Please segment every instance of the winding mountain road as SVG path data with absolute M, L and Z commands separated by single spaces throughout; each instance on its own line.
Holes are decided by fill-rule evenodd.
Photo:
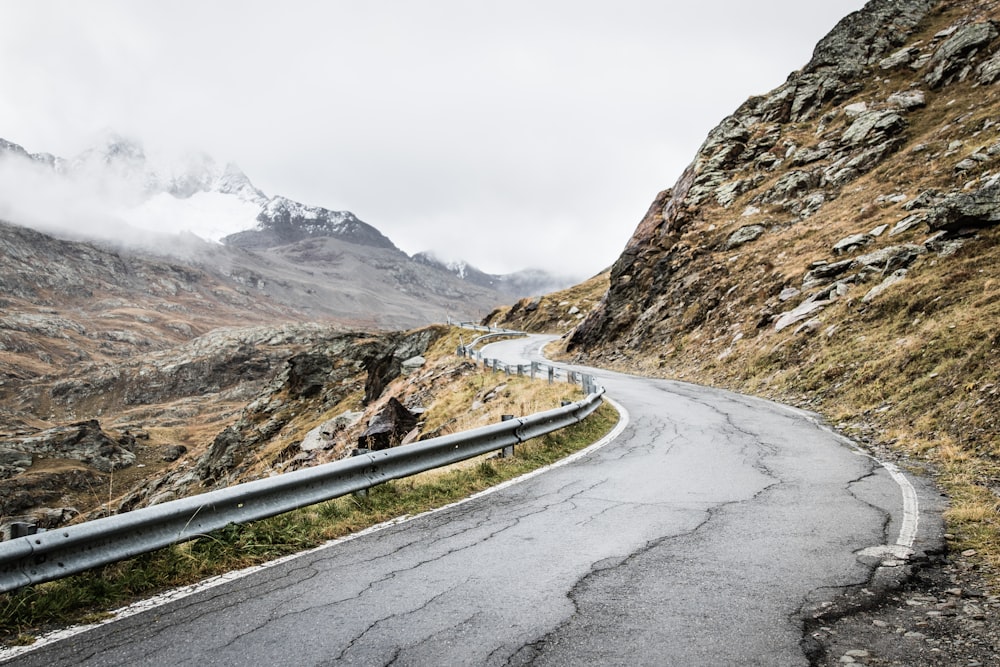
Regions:
M 686 384 L 593 371 L 628 417 L 614 438 L 567 463 L 446 509 L 335 544 L 17 656 L 18 665 L 505 665 L 807 665 L 801 644 L 803 616 L 844 587 L 866 583 L 876 566 L 936 538 L 940 524 L 917 511 L 920 500 L 907 478 L 863 454 L 805 412 L 752 398 Z M 492 344 L 483 353 L 512 362 L 537 356 L 544 336 Z

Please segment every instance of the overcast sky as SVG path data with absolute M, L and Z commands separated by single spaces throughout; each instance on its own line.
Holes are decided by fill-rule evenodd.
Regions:
M 427 248 L 498 273 L 539 265 L 582 276 L 595 273 L 614 261 L 657 192 L 672 185 L 712 127 L 750 96 L 767 92 L 808 61 L 815 43 L 842 17 L 864 5 L 863 0 L 556 0 L 106 1 L 0 0 L 0 136 L 34 151 L 72 157 L 108 128 L 139 139 L 149 151 L 203 150 L 221 162 L 236 161 L 262 191 L 358 215 L 411 254 Z

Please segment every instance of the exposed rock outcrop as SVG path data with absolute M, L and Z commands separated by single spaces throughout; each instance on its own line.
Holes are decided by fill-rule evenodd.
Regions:
M 130 465 L 135 461 L 135 438 L 127 434 L 115 438 L 104 432 L 97 420 L 88 420 L 68 425 L 52 428 L 28 437 L 0 442 L 0 477 L 8 477 L 24 471 L 31 466 L 34 457 L 41 456 L 79 461 L 105 473 L 117 471 Z
M 611 271 L 611 283 L 604 300 L 571 335 L 569 349 L 639 350 L 693 333 L 707 322 L 752 336 L 762 320 L 786 327 L 792 312 L 815 312 L 825 300 L 817 291 L 837 280 L 847 296 L 877 298 L 871 286 L 853 287 L 892 276 L 904 282 L 919 258 L 929 251 L 944 256 L 959 247 L 956 238 L 1000 221 L 1000 179 L 989 171 L 1000 166 L 997 126 L 985 111 L 995 94 L 971 106 L 935 132 L 931 118 L 946 118 L 956 86 L 977 86 L 990 79 L 999 40 L 994 8 L 978 10 L 969 4 L 971 20 L 956 9 L 957 22 L 944 30 L 934 25 L 941 3 L 934 0 L 875 0 L 840 22 L 817 46 L 811 61 L 772 93 L 750 99 L 712 131 L 673 188 L 659 194 Z M 865 253 L 848 259 L 800 259 L 799 267 L 789 266 L 792 253 L 808 252 L 809 242 L 793 246 L 779 239 L 796 236 L 795 228 L 807 238 L 826 238 L 827 230 L 840 235 L 824 243 L 834 256 Z M 778 293 L 798 286 L 805 291 L 799 304 L 779 315 Z M 980 148 L 965 152 L 963 141 L 941 141 L 932 149 L 928 141 L 945 134 L 972 134 Z M 877 226 L 870 220 L 903 204 L 912 213 Z M 914 177 L 900 178 L 891 164 L 915 164 L 919 189 L 914 193 Z M 877 171 L 897 190 L 883 190 L 868 176 Z M 898 242 L 924 229 L 938 235 Z M 852 215 L 859 219 L 853 229 L 841 222 Z M 962 173 L 963 183 L 952 183 L 953 173 Z M 778 254 L 784 270 L 772 270 Z M 942 162 L 955 166 L 955 172 L 940 169 Z M 977 127 L 959 131 L 962 122 Z
M 241 412 L 237 420 L 217 434 L 208 452 L 194 466 L 195 477 L 207 486 L 223 486 L 240 477 L 255 463 L 261 449 L 274 439 L 307 408 L 317 415 L 336 405 L 351 392 L 363 392 L 366 404 L 377 399 L 389 382 L 400 374 L 401 362 L 424 353 L 440 331 L 435 329 L 423 329 L 412 332 L 389 334 L 377 337 L 364 337 L 357 334 L 341 334 L 289 358 L 282 369 Z M 300 442 L 279 457 L 293 457 L 305 450 Z M 333 448 L 329 443 L 319 447 L 312 441 L 307 450 Z M 194 480 L 186 475 L 182 482 L 189 484 Z M 336 435 L 338 429 L 333 428 L 330 435 Z
M 370 421 L 368 428 L 358 437 L 358 447 L 375 451 L 386 449 L 401 444 L 408 433 L 416 427 L 419 418 L 408 410 L 393 396 L 384 408 Z

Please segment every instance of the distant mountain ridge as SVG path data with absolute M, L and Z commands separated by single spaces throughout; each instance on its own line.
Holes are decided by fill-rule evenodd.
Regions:
M 244 172 L 232 162 L 221 165 L 205 153 L 192 153 L 170 164 L 150 158 L 139 143 L 114 133 L 108 133 L 98 145 L 68 159 L 45 153 L 31 153 L 19 144 L 0 138 L 0 157 L 13 156 L 24 159 L 59 176 L 89 178 L 99 187 L 124 195 L 113 212 L 114 216 L 137 228 L 159 231 L 165 228 L 178 228 L 178 218 L 196 236 L 231 247 L 260 252 L 313 239 L 328 238 L 362 246 L 393 251 L 402 258 L 447 274 L 472 286 L 518 298 L 563 288 L 576 282 L 578 277 L 555 276 L 537 268 L 506 275 L 487 274 L 464 262 L 442 262 L 431 252 L 419 253 L 411 258 L 375 227 L 361 220 L 353 213 L 304 204 L 280 195 L 269 196 L 255 186 Z
M 246 248 L 268 248 L 295 243 L 309 238 L 322 237 L 340 238 L 361 245 L 398 250 L 391 241 L 374 227 L 360 220 L 350 211 L 333 211 L 320 207 L 310 207 L 280 196 L 274 196 L 266 203 L 257 217 L 258 224 L 257 228 L 228 235 L 221 240 L 223 244 Z
M 578 278 L 552 274 L 546 271 L 534 269 L 528 269 L 508 274 L 489 274 L 463 261 L 452 261 L 442 260 L 429 250 L 414 255 L 412 259 L 422 264 L 448 272 L 465 281 L 482 287 L 497 290 L 506 295 L 516 297 L 537 296 L 564 289 L 578 282 Z

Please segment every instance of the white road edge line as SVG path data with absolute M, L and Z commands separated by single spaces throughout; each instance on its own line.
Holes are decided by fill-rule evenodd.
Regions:
M 870 453 L 865 451 L 854 441 L 837 432 L 819 418 L 805 411 L 801 411 L 808 415 L 819 426 L 829 431 L 846 443 L 859 455 L 870 459 L 886 470 L 900 488 L 902 499 L 902 517 L 898 536 L 895 543 L 866 548 L 859 551 L 857 555 L 881 557 L 889 556 L 901 560 L 907 560 L 913 553 L 913 546 L 917 538 L 920 516 L 919 498 L 915 488 L 908 478 L 894 463 L 882 460 Z
M 895 559 L 904 560 L 913 554 L 913 548 L 918 532 L 920 514 L 918 494 L 909 479 L 895 464 L 881 459 L 865 451 L 851 439 L 839 433 L 823 420 L 822 416 L 811 411 L 754 396 L 740 395 L 779 408 L 791 414 L 810 420 L 818 427 L 831 433 L 855 451 L 858 455 L 871 459 L 887 471 L 900 488 L 902 499 L 902 516 L 899 534 L 895 543 L 866 548 L 859 551 L 857 555 L 881 557 L 890 556 Z
M 917 493 L 911 482 L 899 469 L 894 463 L 876 460 L 886 469 L 901 488 L 903 499 L 903 517 L 896 545 L 910 550 L 915 542 L 917 535 L 919 523 L 919 502 Z
M 624 431 L 630 420 L 629 412 L 619 403 L 605 396 L 604 400 L 608 402 L 620 413 L 619 423 L 601 439 L 585 448 L 553 463 L 479 492 L 459 501 L 415 515 L 399 517 L 346 536 L 332 540 L 312 549 L 283 557 L 267 563 L 220 575 L 140 601 L 111 612 L 112 616 L 100 622 L 62 629 L 40 636 L 31 645 L 5 648 L 0 648 L 0 662 L 4 663 L 39 649 L 109 623 L 115 622 L 239 579 L 284 563 L 384 529 L 452 508 L 528 480 L 548 471 L 571 463 L 603 447 L 613 441 Z

